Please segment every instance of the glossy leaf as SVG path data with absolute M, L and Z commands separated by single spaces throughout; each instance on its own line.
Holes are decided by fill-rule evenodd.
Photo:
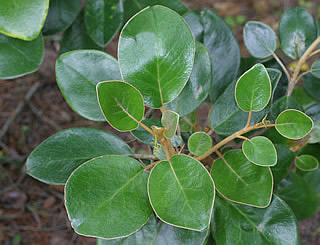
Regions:
M 312 65 L 311 69 L 312 75 L 320 79 L 320 60 L 316 60 L 318 61 L 315 61 Z
M 270 78 L 266 69 L 262 64 L 257 64 L 245 73 L 238 79 L 235 89 L 235 98 L 238 105 L 242 110 L 247 112 L 252 111 L 260 111 L 266 107 L 271 97 L 271 93 L 272 91 Z
M 112 39 L 119 30 L 122 24 L 123 18 L 123 8 L 121 0 L 87 0 L 85 7 L 85 23 L 87 31 L 91 38 L 100 46 L 105 46 L 108 42 L 112 40 Z
M 318 209 L 319 205 L 319 200 L 317 196 L 317 192 L 300 176 L 292 172 L 290 172 L 289 176 L 281 182 L 278 186 L 277 190 L 277 194 L 288 204 L 295 214 L 298 220 L 302 220 L 306 218 L 310 217 L 316 213 Z
M 105 155 L 131 155 L 132 152 L 129 146 L 119 138 L 105 131 L 91 128 L 72 128 L 61 131 L 50 137 L 39 145 L 29 156 L 26 163 L 27 173 L 33 177 L 43 182 L 50 184 L 65 184 L 66 180 L 75 169 L 83 163 L 93 158 Z
M 303 80 L 304 88 L 312 97 L 318 101 L 320 101 L 320 79 L 318 78 L 317 78 L 311 74 L 307 74 L 302 78 Z
M 140 141 L 146 144 L 150 145 L 154 145 L 154 136 L 152 135 L 143 128 L 140 125 L 138 128 L 132 131 L 131 132 L 132 135 Z M 162 126 L 160 119 L 155 118 L 151 118 L 149 119 L 142 120 L 142 123 L 146 125 L 147 127 L 151 128 L 151 126 L 163 127 Z
M 183 17 L 188 24 L 193 34 L 196 41 L 203 42 L 203 26 L 201 22 L 201 16 L 199 12 L 192 10 L 190 10 L 184 14 Z
M 305 181 L 310 185 L 311 185 L 314 190 L 318 192 L 318 196 L 319 196 L 320 190 L 320 181 L 319 183 L 320 175 L 320 168 L 316 169 L 318 170 L 312 171 L 303 172 L 303 176 L 302 176 Z
M 181 132 L 187 132 L 192 130 L 194 125 L 196 124 L 196 116 L 195 112 L 193 112 L 189 114 L 180 118 L 179 120 L 179 124 Z
M 301 170 L 304 171 L 311 171 L 315 170 L 319 167 L 319 163 L 317 159 L 313 156 L 309 155 L 304 154 L 306 155 L 301 155 L 296 157 L 296 167 Z
M 161 122 L 164 128 L 166 128 L 166 131 L 164 132 L 164 136 L 168 138 L 172 138 L 175 134 L 177 130 L 177 128 L 179 121 L 179 114 L 176 113 L 176 112 L 168 110 L 166 110 L 163 114 L 161 120 Z
M 72 226 L 76 232 L 82 235 L 104 238 L 118 238 L 130 235 L 140 229 L 148 220 L 152 213 L 152 210 L 149 204 L 146 185 L 147 183 L 148 174 L 137 160 L 123 156 L 102 156 L 91 160 L 82 165 L 74 171 L 68 180 L 65 187 L 65 204 L 70 221 Z
M 80 115 L 88 119 L 98 121 L 103 121 L 105 120 L 98 104 L 96 92 L 96 84 L 105 80 L 113 80 L 120 79 L 121 76 L 119 70 L 117 61 L 111 56 L 103 52 L 90 50 L 77 51 L 69 52 L 60 56 L 56 63 L 56 70 L 57 82 L 63 95 L 71 108 Z
M 175 155 L 168 161 L 162 161 L 155 166 L 150 174 L 148 182 L 148 192 L 150 201 L 153 208 L 158 217 L 163 221 L 178 227 L 198 231 L 202 231 L 208 227 L 211 215 L 215 195 L 214 184 L 208 172 L 200 162 L 186 155 Z
M 276 120 L 276 125 L 275 127 L 278 132 L 283 136 L 290 139 L 298 139 L 302 138 L 306 135 L 311 131 L 313 127 L 313 123 L 312 119 L 302 112 L 292 109 L 288 109 L 279 114 L 279 115 Z
M 288 175 L 290 166 L 291 166 L 295 158 L 295 155 L 287 146 L 279 145 L 276 144 L 275 147 L 276 147 L 277 155 L 277 163 L 275 166 L 271 167 L 271 169 L 274 179 L 274 184 L 276 185 L 284 178 Z
M 120 131 L 130 131 L 135 129 L 139 126 L 139 122 L 143 119 L 144 113 L 144 107 L 143 98 L 140 92 L 136 88 L 129 84 L 121 81 L 108 81 L 104 82 L 100 82 L 97 86 L 97 93 L 99 104 L 104 115 L 106 119 L 110 124 L 113 127 Z
M 80 11 L 80 7 L 82 0 L 67 0 L 69 1 L 61 0 L 50 0 L 50 4 L 48 13 L 42 32 L 45 35 L 52 35 L 66 30 L 73 22 L 76 18 Z
M 299 104 L 293 96 L 283 96 L 273 103 L 271 109 L 270 116 L 272 120 L 276 120 L 276 119 L 282 111 L 289 109 L 295 109 L 301 111 L 303 111 L 303 107 Z
M 204 132 L 196 132 L 189 137 L 188 144 L 188 148 L 190 152 L 194 155 L 199 156 L 207 152 L 212 146 L 212 140 L 210 136 Z
M 213 236 L 217 244 L 225 245 L 244 244 L 285 245 L 300 245 L 298 227 L 294 214 L 285 202 L 278 197 L 274 195 L 270 206 L 264 209 L 260 209 L 237 204 L 228 201 L 220 197 L 217 197 L 214 212 L 212 229 Z
M 306 114 L 312 118 L 312 120 L 316 122 L 316 121 L 320 121 L 320 103 L 316 103 L 318 104 L 315 104 L 306 109 Z
M 284 53 L 288 56 L 293 59 L 299 59 L 305 51 L 317 37 L 317 31 L 315 23 L 313 18 L 311 14 L 306 10 L 302 8 L 296 7 L 295 8 L 291 8 L 285 11 L 281 18 L 279 26 L 279 32 L 280 46 Z
M 10 79 L 22 76 L 33 72 L 37 70 L 41 64 L 43 60 L 44 50 L 44 44 L 43 39 L 41 35 L 33 41 L 24 41 L 17 39 L 13 38 L 0 34 L 0 79 Z
M 248 50 L 254 57 L 261 58 L 265 58 L 272 55 L 276 49 L 277 47 L 277 38 L 275 33 L 272 29 L 272 28 L 265 24 L 261 22 L 254 21 L 250 21 L 245 24 L 243 31 L 243 34 L 244 42 Z
M 277 161 L 277 153 L 275 148 L 272 142 L 267 138 L 263 136 L 258 136 L 244 141 L 242 146 L 242 150 L 246 158 L 251 162 L 257 165 L 262 166 L 272 166 L 276 165 Z
M 120 69 L 124 80 L 139 89 L 144 97 L 145 104 L 150 107 L 159 108 L 165 103 L 172 101 L 181 91 L 187 82 L 191 73 L 193 64 L 195 49 L 194 39 L 190 29 L 181 16 L 175 12 L 163 6 L 154 6 L 145 9 L 138 14 L 127 23 L 121 32 L 120 37 L 118 51 Z
M 97 45 L 91 38 L 88 34 L 85 27 L 84 20 L 84 13 L 82 10 L 81 12 L 76 19 L 72 25 L 65 31 L 61 41 L 60 48 L 60 54 L 70 51 L 74 50 L 83 49 L 90 49 L 103 50 L 103 48 Z
M 201 21 L 203 25 L 204 31 L 204 38 L 203 42 L 208 49 L 212 60 L 212 67 L 213 71 L 212 82 L 212 86 L 209 95 L 212 101 L 215 102 L 220 95 L 235 78 L 237 74 L 240 63 L 240 51 L 238 43 L 231 30 L 229 26 L 224 22 L 222 18 L 215 13 L 210 10 L 205 9 L 202 13 Z
M 0 32 L 8 36 L 25 40 L 32 40 L 37 38 L 43 25 L 47 15 L 49 6 L 49 0 L 21 0 L 9 1 L 1 0 L 0 17 Z
M 320 122 L 318 121 L 314 123 L 314 126 L 311 132 L 310 133 L 310 138 L 308 142 L 311 144 L 318 143 L 320 143 Z
M 293 90 L 292 97 L 302 106 L 303 110 L 304 110 L 313 104 L 317 102 L 308 94 L 307 93 L 305 89 L 300 87 L 298 87 Z M 297 108 L 296 108 L 294 109 L 299 109 Z
M 184 116 L 196 110 L 199 106 L 206 98 L 210 89 L 212 80 L 211 61 L 207 48 L 202 44 L 196 41 L 196 50 L 194 63 L 192 72 L 190 77 L 186 85 L 178 96 L 178 97 L 165 106 L 169 109 L 177 112 L 180 116 Z
M 215 161 L 211 169 L 211 175 L 215 183 L 217 191 L 224 197 L 234 202 L 251 206 L 263 208 L 268 206 L 271 200 L 273 187 L 273 179 L 271 171 L 268 167 L 262 167 L 254 164 L 247 160 L 241 150 L 233 150 L 235 151 L 230 151 L 225 154 L 223 160 L 221 157 Z

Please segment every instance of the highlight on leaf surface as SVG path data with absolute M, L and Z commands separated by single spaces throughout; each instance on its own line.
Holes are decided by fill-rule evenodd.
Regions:
M 316 170 L 319 166 L 319 164 L 318 159 L 311 155 L 303 154 L 304 155 L 297 156 L 296 159 L 296 167 L 301 170 L 304 171 L 311 171 Z
M 271 83 L 270 78 L 266 69 L 262 64 L 256 64 L 239 78 L 236 84 L 235 91 L 235 98 L 237 103 L 241 110 L 248 112 L 253 111 L 260 111 L 266 107 L 271 97 Z
M 189 137 L 188 142 L 188 148 L 191 153 L 196 156 L 199 156 L 207 152 L 212 146 L 212 140 L 210 136 L 204 132 L 196 132 Z
M 130 84 L 120 81 L 107 81 L 97 84 L 97 94 L 100 107 L 107 121 L 115 128 L 120 131 L 130 131 L 135 129 L 139 126 L 139 122 L 143 119 L 144 113 L 144 107 L 143 98 L 140 92 L 134 87 Z
M 313 126 L 313 122 L 311 118 L 302 112 L 294 109 L 289 109 L 280 113 L 277 118 L 275 122 L 275 127 L 278 132 L 283 136 L 290 139 L 299 139 L 304 137 L 305 136 L 312 130 Z

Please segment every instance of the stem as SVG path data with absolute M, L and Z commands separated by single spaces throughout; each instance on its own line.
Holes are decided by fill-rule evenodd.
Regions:
M 164 113 L 166 111 L 164 103 L 161 108 L 161 112 Z
M 256 129 L 268 127 L 272 127 L 276 125 L 277 124 L 268 124 L 266 125 L 261 122 L 246 128 L 244 128 L 238 131 L 224 139 L 214 146 L 208 151 L 202 155 L 197 157 L 196 159 L 200 161 L 211 155 L 214 152 L 227 143 L 241 135 Z
M 305 75 L 311 72 L 311 70 L 309 70 L 307 71 L 302 73 L 298 76 L 297 81 L 298 81 Z
M 287 77 L 288 81 L 290 81 L 290 75 L 286 67 L 282 62 L 278 56 L 273 52 L 272 55 L 276 60 L 283 70 Z
M 153 160 L 157 160 L 158 158 L 153 155 L 141 154 L 135 154 L 131 155 L 132 158 L 139 159 L 146 159 Z
M 245 126 L 245 128 L 249 127 L 251 121 L 252 115 L 252 111 L 249 111 L 248 120 Z
M 249 140 L 247 137 L 239 135 L 239 136 L 236 137 L 244 140 Z
M 138 124 L 151 134 L 154 136 L 154 134 L 152 130 L 144 124 L 142 122 L 138 122 Z
M 155 162 L 154 162 L 150 164 L 145 167 L 144 166 L 144 170 L 147 170 L 153 167 L 161 161 L 157 161 Z
M 320 49 L 318 49 L 316 50 L 310 54 L 308 58 L 309 58 L 319 53 L 320 53 Z

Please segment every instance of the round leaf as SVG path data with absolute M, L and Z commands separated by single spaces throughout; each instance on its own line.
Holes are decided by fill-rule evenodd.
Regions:
M 216 198 L 213 223 L 211 229 L 214 238 L 217 244 L 233 245 L 236 244 L 253 244 L 276 245 L 298 245 L 300 244 L 299 240 L 298 227 L 294 214 L 287 204 L 278 197 L 274 195 L 271 204 L 267 208 L 261 209 L 250 207 L 229 202 L 219 197 Z
M 101 46 L 105 46 L 108 42 L 112 40 L 112 39 L 119 30 L 122 24 L 123 14 L 123 8 L 121 0 L 87 0 L 85 7 L 85 22 L 86 28 L 88 32 L 91 37 L 97 44 Z
M 277 161 L 277 153 L 275 148 L 272 142 L 267 138 L 263 136 L 258 136 L 251 139 L 246 140 L 244 141 L 242 146 L 242 150 L 246 158 L 251 162 L 257 165 L 262 166 L 272 166 L 276 165 Z
M 44 50 L 44 44 L 43 39 L 41 35 L 33 41 L 24 41 L 17 39 L 13 38 L 0 34 L 0 79 L 10 79 L 22 76 L 33 72 L 37 70 L 41 64 L 43 60 Z
M 291 8 L 285 11 L 281 18 L 279 26 L 279 34 L 280 44 L 281 48 L 286 55 L 293 59 L 299 59 L 305 51 L 317 37 L 317 32 L 316 25 L 312 16 L 308 11 L 302 8 L 297 7 L 295 8 Z
M 120 79 L 121 76 L 119 70 L 117 61 L 111 56 L 105 53 L 98 51 L 83 50 L 79 51 L 75 51 L 64 54 L 56 61 L 56 70 L 57 82 L 64 97 L 72 109 L 80 115 L 88 119 L 98 121 L 103 121 L 105 120 L 98 104 L 96 92 L 96 84 L 105 80 L 113 80 Z
M 118 48 L 120 69 L 124 80 L 130 83 L 141 91 L 144 97 L 145 104 L 150 107 L 159 108 L 165 103 L 172 101 L 181 91 L 187 82 L 191 73 L 193 64 L 195 48 L 195 42 L 190 29 L 181 16 L 175 12 L 163 6 L 153 6 L 144 9 L 136 15 L 126 24 L 121 33 Z
M 247 160 L 241 150 L 235 150 L 225 153 L 224 158 L 220 158 L 214 162 L 211 171 L 211 175 L 215 183 L 217 191 L 226 198 L 237 203 L 244 204 L 251 206 L 263 208 L 268 206 L 271 200 L 273 187 L 273 179 L 271 171 L 268 167 L 262 167 L 254 164 Z
M 318 61 L 315 61 L 312 65 L 311 69 L 312 75 L 320 79 L 320 60 L 316 60 Z
M 237 103 L 241 110 L 248 112 L 251 111 L 260 111 L 266 107 L 271 97 L 271 83 L 270 78 L 266 69 L 262 64 L 257 64 L 250 69 L 241 76 L 238 80 L 235 89 L 235 98 Z
M 213 181 L 205 168 L 200 162 L 186 155 L 175 155 L 168 161 L 162 161 L 155 166 L 150 174 L 148 182 L 148 192 L 150 201 L 153 208 L 158 217 L 163 221 L 169 224 L 179 227 L 192 230 L 201 231 L 208 227 L 212 211 L 215 193 Z
M 89 161 L 82 165 L 72 173 L 65 186 L 65 204 L 71 224 L 77 233 L 83 235 L 104 238 L 108 239 L 124 237 L 134 233 L 142 227 L 148 220 L 152 213 L 148 198 L 146 185 L 147 183 L 148 174 L 137 160 L 122 156 L 103 156 Z
M 277 45 L 277 38 L 275 32 L 267 25 L 261 22 L 254 21 L 250 21 L 248 22 L 247 22 L 244 28 L 243 33 L 244 42 L 248 50 L 254 57 L 261 58 L 265 58 L 272 55 L 276 49 Z
M 212 146 L 212 140 L 210 136 L 203 132 L 196 132 L 189 137 L 188 142 L 188 148 L 190 152 L 194 155 L 199 156 L 207 152 Z
M 317 169 L 319 165 L 319 163 L 317 159 L 313 156 L 309 155 L 301 155 L 296 157 L 296 167 L 301 170 L 304 171 L 312 171 Z
M 49 6 L 49 0 L 21 0 L 9 1 L 1 0 L 0 17 L 0 33 L 3 33 L 8 36 L 25 40 L 32 40 L 36 38 L 39 34 L 47 15 Z
M 61 0 L 50 0 L 50 4 L 47 18 L 46 19 L 42 32 L 45 35 L 52 35 L 66 30 L 73 22 L 76 18 L 80 10 L 80 7 L 82 0 L 67 0 L 69 1 Z
M 65 184 L 67 179 L 74 170 L 83 163 L 93 158 L 104 155 L 131 155 L 132 152 L 129 146 L 119 138 L 105 131 L 91 128 L 72 128 L 61 131 L 50 137 L 39 145 L 29 156 L 26 163 L 27 173 L 33 177 L 43 182 L 50 184 Z
M 304 137 L 305 136 L 312 130 L 313 126 L 313 122 L 311 118 L 302 112 L 292 109 L 288 109 L 279 114 L 279 115 L 276 120 L 276 125 L 275 127 L 278 132 L 283 136 L 290 139 L 299 139 Z
M 129 84 L 121 81 L 108 81 L 106 82 L 102 82 L 97 85 L 97 92 L 99 104 L 105 116 L 107 121 L 115 128 L 120 131 L 129 131 L 135 129 L 139 126 L 139 122 L 143 119 L 144 113 L 144 109 L 143 98 L 140 92 L 136 88 Z
M 176 112 L 168 110 L 163 113 L 161 120 L 162 125 L 166 128 L 166 131 L 164 132 L 164 136 L 168 138 L 172 138 L 175 134 L 177 129 L 179 119 L 179 115 Z

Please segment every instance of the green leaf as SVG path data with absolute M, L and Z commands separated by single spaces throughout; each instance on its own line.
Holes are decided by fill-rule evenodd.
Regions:
M 314 123 L 314 126 L 311 132 L 310 133 L 310 138 L 308 142 L 311 144 L 318 143 L 320 143 L 320 122 L 318 121 Z
M 242 146 L 242 150 L 246 158 L 251 162 L 257 165 L 262 166 L 275 166 L 277 162 L 277 153 L 275 148 L 272 142 L 267 138 L 263 136 L 258 136 L 244 141 Z
M 140 141 L 144 143 L 144 144 L 153 145 L 154 145 L 154 136 L 152 135 L 143 128 L 140 125 L 138 128 L 132 131 L 131 132 L 132 135 Z M 151 118 L 149 119 L 142 120 L 142 123 L 146 125 L 147 127 L 151 128 L 151 126 L 163 127 L 162 126 L 160 119 L 155 118 Z
M 196 41 L 203 42 L 203 26 L 201 22 L 201 16 L 199 12 L 192 10 L 190 10 L 184 14 L 183 17 L 189 26 L 193 34 Z
M 316 191 L 300 176 L 292 172 L 290 172 L 289 176 L 285 179 L 282 180 L 278 186 L 277 190 L 277 194 L 288 204 L 295 214 L 298 220 L 302 220 L 312 216 L 317 212 L 319 205 L 319 200 Z
M 311 69 L 312 75 L 320 79 L 320 60 L 316 60 L 312 65 Z
M 119 30 L 122 24 L 123 18 L 123 8 L 121 0 L 87 0 L 85 7 L 85 22 L 86 28 L 88 33 L 91 37 L 99 46 L 104 46 L 108 44 Z
M 105 80 L 113 80 L 120 79 L 121 77 L 119 70 L 117 61 L 111 56 L 103 52 L 90 50 L 82 50 L 80 51 L 75 51 L 66 53 L 60 56 L 56 63 L 56 70 L 57 82 L 64 97 L 71 108 L 80 115 L 90 120 L 101 121 L 105 120 L 98 104 L 96 92 L 96 84 Z
M 163 6 L 153 6 L 145 9 L 139 13 L 126 24 L 121 33 L 119 42 L 118 51 L 120 69 L 124 80 L 136 87 L 140 90 L 144 97 L 145 104 L 150 107 L 156 108 L 160 108 L 163 104 L 171 101 L 177 97 L 187 82 L 191 73 L 194 59 L 195 47 L 194 39 L 190 29 L 181 16 L 175 12 Z
M 190 152 L 194 155 L 199 156 L 207 152 L 212 146 L 212 140 L 210 136 L 204 132 L 196 132 L 189 137 L 188 144 L 188 148 Z
M 272 195 L 273 183 L 273 177 L 270 168 L 258 166 L 247 160 L 241 150 L 234 150 L 226 153 L 223 158 L 220 158 L 215 161 L 211 169 L 211 175 L 215 183 L 217 191 L 224 197 L 234 202 L 251 206 L 263 208 L 268 206 L 270 203 Z
M 318 192 L 318 196 L 319 196 L 320 190 L 320 180 L 319 182 L 320 176 L 320 168 L 316 169 L 318 170 L 312 171 L 304 171 L 302 176 L 305 181 L 310 185 L 311 185 L 314 190 Z
M 294 88 L 292 95 L 293 98 L 302 106 L 303 110 L 304 110 L 316 102 L 309 94 L 307 94 L 305 89 L 301 87 L 296 87 L 298 88 Z M 297 109 L 299 108 L 294 108 Z
M 82 0 L 71 0 L 67 1 L 63 0 L 50 0 L 50 4 L 48 13 L 44 26 L 42 30 L 43 35 L 53 35 L 66 30 L 73 22 L 76 18 L 80 11 L 80 7 Z
M 147 194 L 147 184 L 148 174 L 137 160 L 122 156 L 102 156 L 91 160 L 82 165 L 74 171 L 68 180 L 65 187 L 65 204 L 70 221 L 72 226 L 77 233 L 82 235 L 109 239 L 114 238 L 121 238 L 132 234 L 139 230 L 148 220 L 152 213 Z
M 136 88 L 129 84 L 121 81 L 107 81 L 105 82 L 101 82 L 97 84 L 97 93 L 99 104 L 104 115 L 109 124 L 116 129 L 120 131 L 130 131 L 135 129 L 139 126 L 139 122 L 143 119 L 144 113 L 144 107 L 143 98 L 140 92 Z
M 315 40 L 317 36 L 317 31 L 315 22 L 311 14 L 306 10 L 302 8 L 296 7 L 295 8 L 291 8 L 285 11 L 281 18 L 279 26 L 279 32 L 280 46 L 284 53 L 288 56 L 293 59 L 298 59 L 302 56 L 304 52 L 311 44 Z
M 143 244 L 164 245 L 195 245 L 193 244 L 202 245 L 206 245 L 206 241 L 209 234 L 209 229 L 202 232 L 193 231 L 185 229 L 178 228 L 161 222 L 157 222 L 155 217 L 156 216 L 152 215 L 147 224 L 142 227 L 139 231 L 125 238 L 112 240 L 98 239 L 97 245 L 139 245 Z
M 301 111 L 303 111 L 303 107 L 296 101 L 295 97 L 291 96 L 284 96 L 280 98 L 273 103 L 271 109 L 270 116 L 272 120 L 276 120 L 276 119 L 282 111 L 289 109 L 295 109 Z
M 264 209 L 249 207 L 229 202 L 220 197 L 216 198 L 213 221 L 211 228 L 214 238 L 217 243 L 222 245 L 247 244 L 281 245 L 300 245 L 299 238 L 298 227 L 295 216 L 292 211 L 285 202 L 278 197 L 274 195 L 270 206 Z
M 165 130 L 164 135 L 166 138 L 171 138 L 175 135 L 179 121 L 179 114 L 173 111 L 168 110 L 164 112 L 161 119 L 161 122 L 164 128 L 166 128 L 166 132 Z
M 313 123 L 312 119 L 302 112 L 293 109 L 289 109 L 280 113 L 277 118 L 275 123 L 276 125 L 275 127 L 278 132 L 283 136 L 290 139 L 298 139 L 302 138 L 308 134 L 312 129 L 313 127 Z
M 212 80 L 211 61 L 207 48 L 202 44 L 196 41 L 196 50 L 194 63 L 192 72 L 190 77 L 186 85 L 178 96 L 165 107 L 176 112 L 181 116 L 184 116 L 196 110 L 199 106 L 206 98 L 210 89 Z
M 43 26 L 48 12 L 49 4 L 49 0 L 17 0 L 13 1 L 1 1 L 0 16 L 0 32 L 8 36 L 25 40 L 32 40 L 37 38 Z
M 181 117 L 179 121 L 179 125 L 181 132 L 187 132 L 192 131 L 193 127 L 194 124 L 195 126 L 196 120 L 196 116 L 195 111 L 185 116 Z
M 262 64 L 257 64 L 250 69 L 239 78 L 236 85 L 235 90 L 235 98 L 238 105 L 242 110 L 247 112 L 252 111 L 260 111 L 267 106 L 270 100 L 272 91 L 270 78 L 266 69 Z
M 60 54 L 70 51 L 74 50 L 83 49 L 90 49 L 103 50 L 103 48 L 97 45 L 91 38 L 88 34 L 85 28 L 84 19 L 84 11 L 81 11 L 80 13 L 74 22 L 65 32 L 62 38 L 62 40 L 60 46 Z
M 0 79 L 10 79 L 19 77 L 33 72 L 37 70 L 41 64 L 43 60 L 44 50 L 44 44 L 43 39 L 41 34 L 35 40 L 31 41 L 24 41 L 17 39 L 13 38 L 0 34 Z
M 247 48 L 251 55 L 258 58 L 265 58 L 272 55 L 276 49 L 277 47 L 277 38 L 275 33 L 272 29 L 272 28 L 265 24 L 261 22 L 254 21 L 250 21 L 245 24 L 243 31 L 243 34 L 244 42 Z
M 303 76 L 303 82 L 304 88 L 307 92 L 309 94 L 315 99 L 318 101 L 320 101 L 320 79 L 318 78 L 317 78 L 311 74 L 305 74 L 307 75 Z
M 209 95 L 213 102 L 217 100 L 217 99 L 231 82 L 235 79 L 239 68 L 240 62 L 240 51 L 238 43 L 231 30 L 229 26 L 224 22 L 222 18 L 215 13 L 210 10 L 206 9 L 200 14 L 202 15 L 201 22 L 203 24 L 204 32 L 204 40 L 203 42 L 208 49 L 212 60 L 212 67 L 213 71 L 212 82 L 212 86 Z
M 105 131 L 91 128 L 72 128 L 61 131 L 50 137 L 39 145 L 29 156 L 26 163 L 27 173 L 33 177 L 43 182 L 50 184 L 65 184 L 66 180 L 75 169 L 83 163 L 93 158 L 105 155 L 131 155 L 132 152 L 129 146 L 119 138 Z
M 208 172 L 200 162 L 186 155 L 175 155 L 168 161 L 162 161 L 155 166 L 150 174 L 148 182 L 148 192 L 150 201 L 153 208 L 158 217 L 163 221 L 174 226 L 197 231 L 201 231 L 207 228 L 209 224 L 215 195 L 214 184 Z
M 320 103 L 316 103 L 318 104 L 315 104 L 306 109 L 306 114 L 312 118 L 312 120 L 316 122 L 316 121 L 320 121 Z
M 271 169 L 273 176 L 274 180 L 274 184 L 276 185 L 284 178 L 288 175 L 290 166 L 291 166 L 295 158 L 295 155 L 288 147 L 281 145 L 276 144 L 275 146 L 276 148 L 278 160 L 277 158 L 277 164 L 273 167 L 271 167 Z
M 314 156 L 308 155 L 300 155 L 296 157 L 296 167 L 301 170 L 304 171 L 312 171 L 316 170 L 319 166 L 319 162 L 318 161 Z
M 126 23 L 133 15 L 134 15 L 138 12 L 146 7 L 150 6 L 159 5 L 165 6 L 173 10 L 179 14 L 182 15 L 188 12 L 188 8 L 184 5 L 178 0 L 127 0 L 124 2 L 125 18 L 124 17 Z

